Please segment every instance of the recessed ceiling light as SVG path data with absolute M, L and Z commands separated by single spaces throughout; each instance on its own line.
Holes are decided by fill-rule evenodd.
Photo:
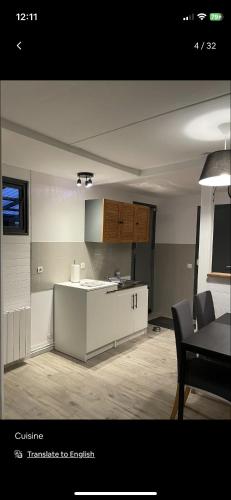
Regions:
M 215 141 L 224 140 L 224 133 L 219 127 L 223 124 L 230 124 L 230 108 L 224 108 L 219 110 L 215 111 L 199 116 L 188 124 L 185 129 L 185 134 L 188 136 L 201 141 Z M 228 129 L 226 137 L 230 137 L 230 129 Z

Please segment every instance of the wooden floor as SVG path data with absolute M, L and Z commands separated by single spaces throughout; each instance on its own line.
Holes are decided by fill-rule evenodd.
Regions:
M 169 419 L 175 395 L 176 385 L 176 359 L 174 333 L 168 329 L 155 334 L 150 327 L 147 333 L 114 349 L 106 352 L 90 360 L 86 363 L 78 362 L 54 352 L 48 352 L 30 359 L 19 366 L 5 373 L 5 419 Z M 230 405 L 222 401 L 210 399 L 204 395 L 190 394 L 185 411 L 185 419 L 230 419 Z

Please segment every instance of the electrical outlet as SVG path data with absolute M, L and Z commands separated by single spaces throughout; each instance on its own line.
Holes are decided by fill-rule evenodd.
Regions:
M 190 263 L 188 263 L 187 266 L 188 269 L 192 269 L 192 264 Z
M 82 269 L 85 269 L 85 264 L 83 261 L 80 265 L 81 270 Z
M 39 273 L 43 273 L 44 271 L 44 270 L 43 266 L 39 266 L 38 265 L 37 270 L 38 275 Z

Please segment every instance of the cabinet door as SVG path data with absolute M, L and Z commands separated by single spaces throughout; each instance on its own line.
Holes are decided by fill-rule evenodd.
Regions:
M 104 199 L 103 220 L 103 241 L 106 242 L 110 242 L 114 243 L 119 242 L 120 225 L 119 222 L 119 202 Z
M 134 217 L 134 208 L 132 204 L 126 203 L 120 203 L 119 206 L 119 234 L 120 242 L 132 242 L 133 240 Z
M 87 336 L 86 351 L 89 352 L 106 345 L 116 339 L 116 306 L 115 297 L 117 292 L 111 292 L 104 289 L 102 290 L 98 290 L 87 292 L 87 317 L 86 322 Z
M 143 287 L 143 288 L 134 289 L 135 299 L 134 304 L 135 302 L 134 317 L 134 332 L 140 331 L 141 330 L 147 328 L 148 322 L 148 291 L 147 287 Z
M 115 338 L 118 339 L 128 336 L 134 332 L 134 288 L 129 290 L 121 290 L 115 293 L 116 299 L 116 319 L 115 324 L 116 330 L 116 334 Z
M 149 220 L 150 210 L 149 208 L 142 205 L 136 205 L 135 203 L 134 208 L 134 237 L 133 241 L 138 242 L 148 242 L 149 240 Z

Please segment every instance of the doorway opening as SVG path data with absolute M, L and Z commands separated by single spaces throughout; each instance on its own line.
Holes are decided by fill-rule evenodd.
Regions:
M 200 206 L 198 206 L 197 209 L 197 213 L 196 232 L 196 239 L 195 252 L 194 271 L 194 280 L 193 293 L 194 297 L 197 293 L 198 285 L 198 268 L 199 248 L 199 244 L 200 224 Z M 194 301 L 193 302 L 193 316 L 194 322 L 196 319 L 196 314 L 195 310 Z
M 149 241 L 145 243 L 132 243 L 132 252 L 131 275 L 131 279 L 141 281 L 147 283 L 149 292 L 148 303 L 148 312 L 149 314 L 153 312 L 154 298 L 154 261 L 155 241 L 156 219 L 156 213 L 157 209 L 156 205 L 138 202 L 134 201 L 133 203 L 138 205 L 142 205 L 150 208 L 149 231 Z

